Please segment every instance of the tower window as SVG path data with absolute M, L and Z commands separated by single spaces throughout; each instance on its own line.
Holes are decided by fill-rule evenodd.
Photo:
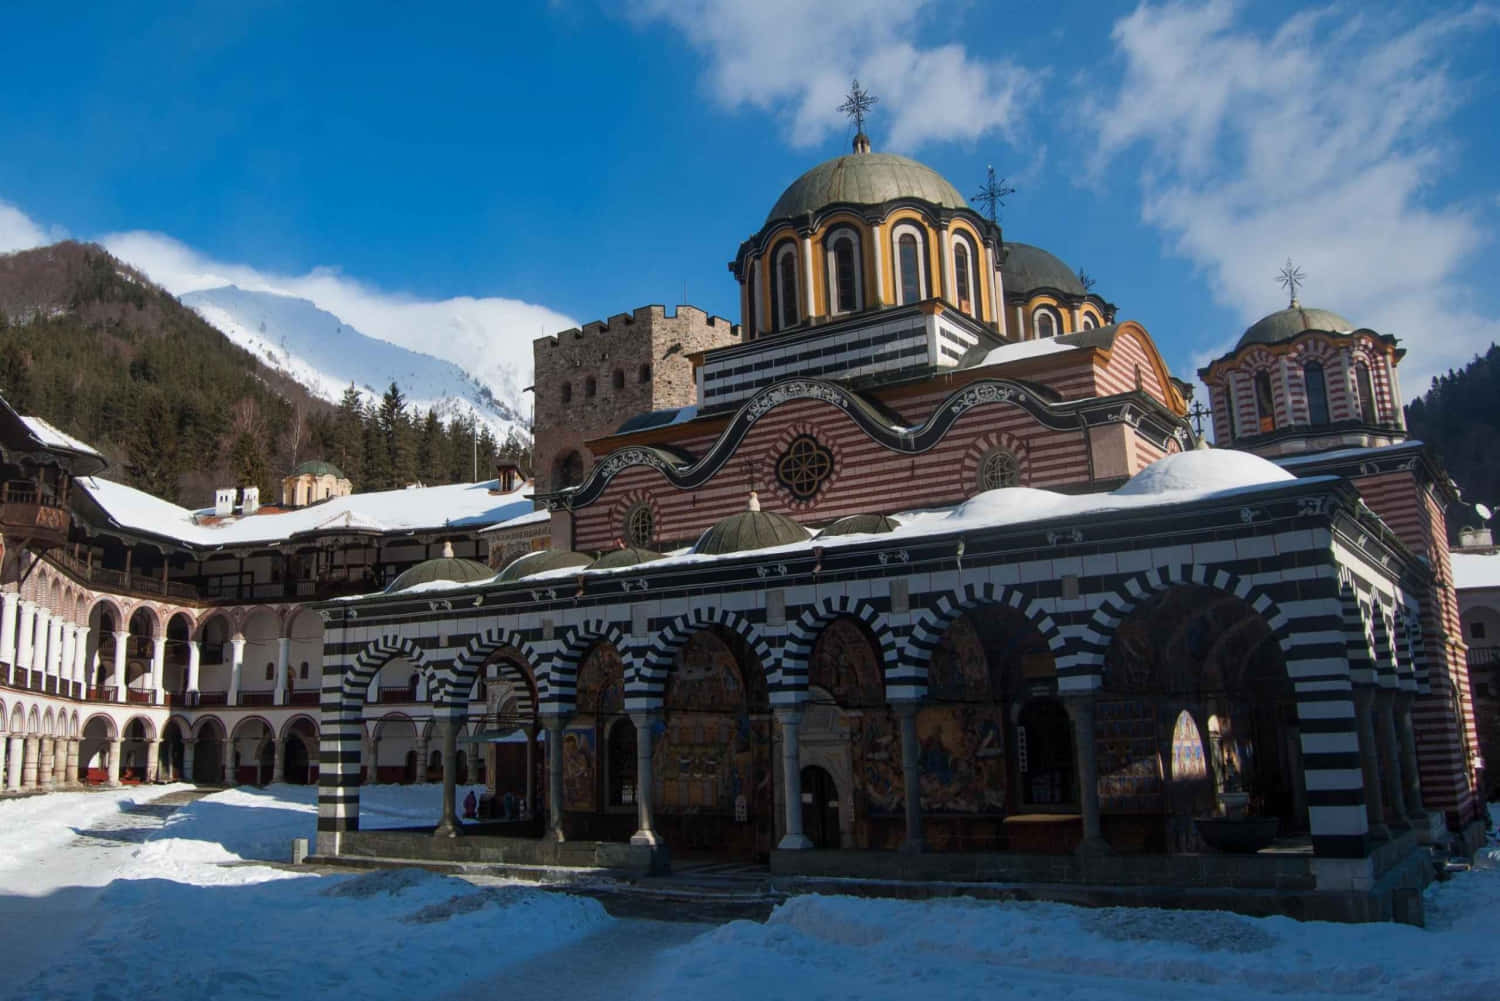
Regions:
M 651 365 L 648 363 L 644 363 L 639 366 L 638 373 L 638 383 L 643 384 L 650 382 L 652 373 Z
M 800 318 L 797 302 L 798 289 L 797 276 L 797 261 L 795 248 L 788 242 L 776 253 L 775 264 L 776 281 L 775 285 L 776 299 L 773 308 L 778 324 L 778 329 L 786 329 L 797 325 Z
M 1254 386 L 1259 430 L 1263 433 L 1273 431 L 1275 427 L 1274 400 L 1271 386 L 1269 373 L 1263 370 L 1256 373 L 1254 377 Z
M 614 389 L 619 390 L 624 388 L 625 384 L 625 376 L 622 369 L 615 369 L 612 375 L 612 385 Z
M 843 313 L 855 311 L 858 307 L 858 293 L 854 241 L 846 234 L 838 237 L 833 244 L 833 257 L 836 312 Z
M 980 492 L 1020 485 L 1020 468 L 1018 459 L 1014 454 L 1003 448 L 995 448 L 984 454 L 978 466 L 977 485 Z
M 967 313 L 973 314 L 972 291 L 973 284 L 971 275 L 969 250 L 964 240 L 957 240 L 953 250 L 955 286 L 959 309 Z
M 1056 336 L 1058 332 L 1058 320 L 1051 310 L 1040 306 L 1034 313 L 1034 321 L 1036 338 L 1050 338 Z
M 1356 362 L 1354 369 L 1358 408 L 1361 420 L 1367 424 L 1373 424 L 1377 422 L 1374 391 L 1370 373 L 1368 366 L 1362 362 Z
M 625 517 L 623 537 L 626 544 L 633 547 L 645 548 L 650 546 L 654 537 L 654 516 L 651 506 L 643 501 L 630 508 Z
M 585 397 L 592 398 L 597 395 L 597 382 L 594 376 L 588 376 L 585 382 Z
M 916 237 L 910 234 L 903 234 L 898 241 L 898 258 L 900 273 L 901 303 L 906 304 L 916 302 L 922 298 L 920 274 L 920 257 Z
M 1322 365 L 1317 362 L 1308 362 L 1303 369 L 1304 380 L 1309 416 L 1309 420 L 1312 425 L 1325 425 L 1329 423 L 1329 413 L 1325 378 Z
M 566 403 L 571 402 L 573 394 L 572 387 L 570 382 L 565 381 L 561 384 L 560 391 L 561 402 Z

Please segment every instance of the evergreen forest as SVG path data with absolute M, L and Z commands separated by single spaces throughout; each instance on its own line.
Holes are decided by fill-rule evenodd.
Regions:
M 1450 541 L 1457 541 L 1457 532 L 1465 527 L 1483 527 L 1473 505 L 1478 502 L 1500 511 L 1500 465 L 1495 446 L 1500 440 L 1500 346 L 1492 344 L 1486 352 L 1459 370 L 1434 378 L 1427 393 L 1407 405 L 1405 412 L 1410 435 L 1433 446 L 1468 503 L 1447 512 Z M 1500 524 L 1492 517 L 1490 527 L 1500 529 Z

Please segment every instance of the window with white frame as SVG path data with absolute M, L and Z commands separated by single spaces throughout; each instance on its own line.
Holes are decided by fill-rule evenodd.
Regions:
M 829 292 L 830 312 L 835 315 L 858 311 L 862 305 L 862 277 L 860 273 L 860 257 L 858 239 L 854 231 L 849 229 L 838 229 L 827 240 L 827 267 L 829 278 Z
M 894 243 L 897 269 L 897 290 L 900 304 L 904 305 L 920 301 L 928 296 L 922 236 L 916 226 L 904 224 L 894 228 L 892 235 Z
M 977 294 L 978 284 L 974 270 L 976 258 L 973 246 L 965 236 L 959 235 L 954 238 L 953 249 L 954 283 L 955 296 L 960 310 L 972 316 L 978 317 Z
M 776 322 L 777 329 L 786 329 L 797 325 L 800 319 L 798 304 L 797 257 L 795 246 L 790 242 L 786 242 L 776 251 L 774 261 L 774 295 L 773 312 Z
M 1056 337 L 1061 328 L 1059 317 L 1050 307 L 1043 306 L 1035 308 L 1033 316 L 1035 335 L 1038 339 Z

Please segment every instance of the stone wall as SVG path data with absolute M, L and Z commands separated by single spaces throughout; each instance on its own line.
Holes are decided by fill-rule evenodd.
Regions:
M 579 451 L 585 473 L 595 458 L 585 442 L 612 432 L 628 418 L 649 411 L 690 405 L 697 400 L 691 354 L 739 342 L 740 329 L 729 321 L 684 304 L 669 315 L 663 306 L 651 305 L 534 341 L 535 467 L 539 492 L 556 490 L 559 460 L 573 450 Z

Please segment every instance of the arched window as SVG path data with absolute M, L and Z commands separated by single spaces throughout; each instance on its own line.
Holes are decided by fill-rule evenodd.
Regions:
M 583 459 L 578 451 L 568 451 L 558 458 L 554 467 L 554 472 L 552 488 L 555 490 L 577 485 L 583 479 Z
M 597 392 L 597 382 L 594 376 L 588 376 L 585 381 L 585 397 L 590 398 L 596 397 Z
M 300 679 L 305 680 L 309 677 L 309 661 L 304 661 L 300 663 L 299 675 Z
M 275 674 L 275 666 L 274 662 L 267 662 L 265 669 L 265 680 L 270 681 L 274 680 Z
M 1098 325 L 1093 315 L 1086 312 L 1082 314 L 1081 325 L 1081 329 L 1086 330 L 1091 329 L 1095 329 Z
M 857 243 L 853 231 L 838 230 L 829 243 L 828 263 L 830 279 L 830 296 L 833 313 L 838 314 L 853 312 L 861 308 L 861 283 L 858 266 L 859 258 Z
M 1035 334 L 1037 338 L 1050 338 L 1057 335 L 1059 328 L 1059 323 L 1055 314 L 1049 309 L 1045 307 L 1038 307 L 1034 313 L 1034 320 Z
M 1263 370 L 1256 373 L 1254 377 L 1254 384 L 1257 416 L 1260 433 L 1269 432 L 1275 429 L 1274 401 L 1269 373 Z
M 565 404 L 571 402 L 573 394 L 572 387 L 570 382 L 565 381 L 561 384 L 560 391 L 561 402 Z
M 615 369 L 612 375 L 612 387 L 616 390 L 623 389 L 625 384 L 625 376 L 623 370 L 619 369 Z
M 1325 378 L 1322 363 L 1310 362 L 1304 365 L 1303 371 L 1309 418 L 1311 425 L 1325 425 L 1329 423 L 1329 412 Z
M 649 503 L 642 502 L 633 506 L 627 511 L 622 528 L 622 538 L 626 545 L 639 548 L 649 548 L 654 538 L 654 513 Z
M 652 369 L 650 363 L 643 363 L 639 366 L 638 373 L 638 383 L 643 384 L 650 382 L 652 374 Z
M 953 250 L 954 272 L 954 283 L 958 307 L 967 314 L 976 315 L 973 293 L 976 283 L 973 276 L 972 265 L 973 256 L 966 239 L 960 237 L 955 239 Z
M 900 235 L 897 241 L 897 255 L 901 304 L 907 304 L 919 301 L 924 297 L 921 269 L 921 256 L 917 238 L 913 233 L 908 232 Z
M 1356 362 L 1354 367 L 1355 377 L 1355 388 L 1360 418 L 1364 423 L 1373 424 L 1378 420 L 1372 381 L 1368 366 L 1362 362 Z
M 775 252 L 775 274 L 773 311 L 777 322 L 777 329 L 786 329 L 797 325 L 800 319 L 798 302 L 797 260 L 795 246 L 788 241 Z
M 981 458 L 977 473 L 977 484 L 979 492 L 1020 485 L 1020 469 L 1019 462 L 1015 455 L 1006 449 L 997 447 L 989 451 Z

